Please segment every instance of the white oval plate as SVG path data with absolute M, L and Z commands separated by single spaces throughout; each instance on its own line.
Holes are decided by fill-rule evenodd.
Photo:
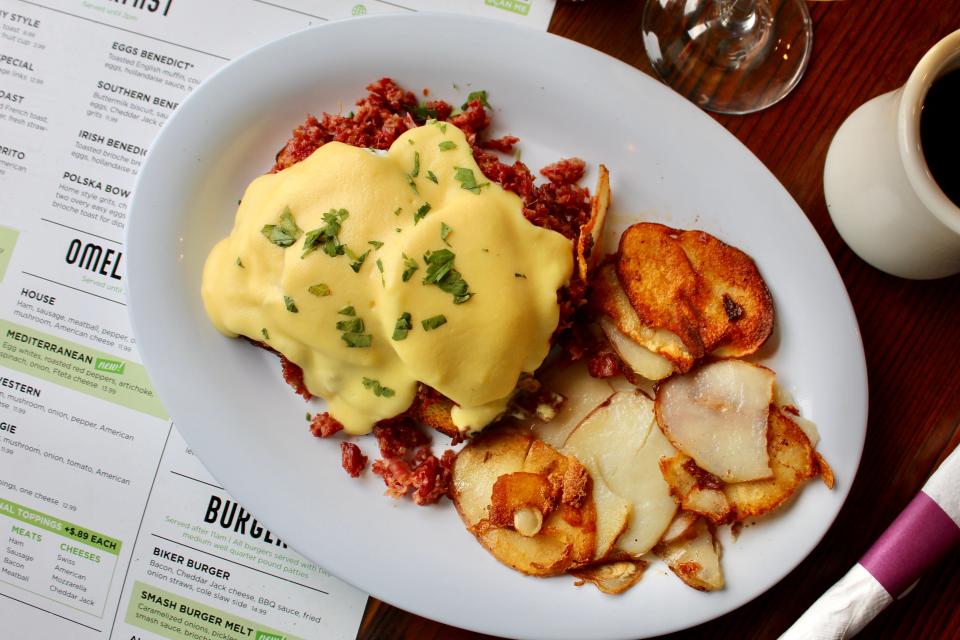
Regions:
M 858 466 L 866 429 L 867 387 L 862 343 L 846 291 L 824 246 L 798 206 L 759 161 L 729 133 L 689 103 L 632 67 L 566 39 L 493 21 L 425 14 L 370 17 L 322 25 L 266 45 L 229 64 L 190 95 L 156 139 L 139 176 L 128 231 L 129 302 L 140 351 L 158 392 L 182 433 L 212 473 L 233 495 L 301 553 L 348 582 L 398 607 L 453 625 L 502 636 L 566 639 L 648 637 L 688 627 L 724 614 L 764 592 L 800 563 L 823 536 L 842 506 Z M 498 563 L 467 533 L 449 501 L 427 509 L 385 498 L 382 480 L 368 472 L 352 481 L 341 468 L 338 442 L 311 438 L 304 424 L 304 405 L 281 379 L 277 359 L 245 342 L 223 338 L 207 321 L 198 291 L 205 254 L 231 227 L 237 201 L 248 182 L 268 169 L 277 150 L 308 113 L 349 111 L 368 83 L 388 75 L 413 91 L 430 87 L 432 95 L 458 104 L 470 90 L 486 89 L 495 108 L 496 132 L 520 135 L 524 159 L 534 170 L 561 157 L 580 156 L 592 167 L 603 161 L 611 170 L 614 199 L 609 235 L 614 241 L 625 226 L 640 218 L 709 231 L 753 256 L 770 285 L 778 310 L 778 330 L 765 360 L 823 433 L 820 449 L 837 473 L 834 491 L 812 482 L 783 513 L 745 530 L 737 542 L 725 539 L 723 564 L 728 587 L 709 595 L 687 588 L 661 565 L 653 564 L 638 586 L 619 598 L 603 595 L 593 588 L 574 588 L 572 578 L 528 579 Z M 362 444 L 372 454 L 372 437 Z

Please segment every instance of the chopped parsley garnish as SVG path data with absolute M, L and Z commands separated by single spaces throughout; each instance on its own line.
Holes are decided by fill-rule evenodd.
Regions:
M 455 179 L 460 182 L 463 189 L 470 191 L 475 194 L 479 194 L 482 187 L 489 186 L 489 182 L 482 183 L 478 184 L 473 171 L 469 168 L 456 167 Z
M 447 124 L 442 122 L 437 122 L 436 124 L 439 129 L 440 129 L 441 133 L 445 133 L 446 132 Z
M 410 138 L 409 137 L 408 142 L 412 147 L 415 143 L 415 142 L 412 138 Z
M 413 169 L 410 174 L 411 177 L 418 177 L 420 168 L 420 156 L 418 151 L 414 151 L 414 164 Z
M 410 312 L 404 312 L 398 319 L 396 322 L 394 331 L 392 337 L 393 341 L 399 341 L 404 340 L 407 336 L 409 331 L 413 329 L 412 322 L 412 318 Z
M 353 318 L 348 320 L 341 320 L 336 323 L 336 329 L 342 332 L 341 338 L 346 344 L 348 348 L 367 348 L 371 346 L 372 342 L 372 335 L 364 333 L 365 329 L 363 318 L 354 317 L 356 312 L 352 306 L 342 308 L 338 313 Z
M 457 145 L 451 141 L 443 141 L 438 144 L 440 151 L 447 151 L 451 150 L 456 149 Z
M 445 223 L 441 223 L 440 236 L 442 241 L 449 246 L 451 246 L 447 240 L 449 236 L 452 231 L 451 227 Z
M 355 273 L 359 273 L 360 270 L 365 260 L 369 254 L 371 250 L 368 250 L 359 256 L 354 255 L 348 248 L 347 250 L 349 255 L 354 261 L 350 263 L 350 267 Z
M 401 231 L 402 231 L 400 227 L 398 227 L 394 229 L 396 233 L 401 233 Z
M 527 277 L 527 276 L 521 273 L 516 273 L 513 275 L 517 278 L 522 279 L 526 279 Z
M 419 267 L 415 259 L 409 258 L 406 254 L 402 254 L 404 262 L 404 270 L 402 273 L 402 281 L 406 282 L 410 279 L 413 274 Z
M 438 180 L 436 175 L 430 170 L 429 169 L 426 173 L 426 178 L 436 184 L 438 184 Z
M 437 328 L 447 323 L 447 318 L 442 314 L 440 314 L 426 319 L 421 322 L 422 326 L 425 331 L 429 331 Z
M 432 252 L 428 251 L 424 256 L 424 261 L 427 265 L 427 273 L 422 282 L 427 285 L 434 284 L 442 290 L 452 295 L 454 304 L 461 304 L 469 300 L 473 295 L 469 290 L 469 285 L 454 267 L 455 254 L 447 249 L 443 249 Z
M 261 328 L 261 333 L 263 337 L 265 340 L 269 340 L 270 338 L 268 330 L 265 328 Z
M 340 242 L 338 237 L 343 221 L 350 215 L 346 209 L 331 209 L 323 214 L 324 226 L 307 232 L 304 242 L 301 258 L 304 258 L 315 251 L 321 248 L 328 256 L 333 257 L 344 254 L 345 247 Z
M 236 259 L 236 265 L 240 268 L 245 268 L 239 256 Z
M 349 348 L 369 348 L 372 343 L 372 335 L 359 333 L 342 333 L 341 338 Z
M 417 224 L 421 220 L 428 214 L 431 209 L 431 205 L 429 203 L 425 203 L 414 213 L 414 223 Z
M 322 297 L 329 296 L 332 292 L 329 286 L 323 283 L 319 283 L 309 287 L 308 292 L 315 296 Z
M 465 102 L 461 105 L 461 109 L 465 110 L 469 107 L 469 103 L 475 101 L 479 101 L 483 107 L 492 108 L 487 100 L 487 92 L 484 90 L 480 90 L 469 93 Z
M 408 108 L 408 112 L 415 117 L 425 121 L 430 118 L 434 118 L 438 115 L 435 109 L 428 107 L 424 102 L 416 106 Z
M 384 243 L 380 241 L 374 240 L 370 240 L 372 241 L 368 241 L 368 244 L 374 247 L 374 249 L 378 250 L 382 247 Z
M 382 259 L 378 258 L 375 263 L 377 268 L 381 275 L 381 283 L 384 288 L 385 286 L 385 280 L 383 275 L 384 271 L 383 262 L 382 264 Z
M 365 329 L 364 322 L 361 318 L 355 318 L 348 320 L 341 320 L 336 323 L 336 329 L 343 332 L 356 333 L 363 333 Z
M 284 295 L 284 304 L 287 310 L 292 313 L 298 313 L 298 309 L 293 299 L 289 296 Z
M 312 416 L 310 412 L 306 412 L 305 417 L 306 421 L 308 422 L 312 421 Z
M 402 210 L 402 208 L 398 206 L 394 212 L 395 217 L 396 216 L 398 216 L 401 214 Z
M 303 232 L 296 223 L 289 207 L 285 207 L 281 215 L 277 224 L 269 224 L 262 227 L 261 232 L 269 241 L 278 246 L 285 248 L 290 246 L 301 236 Z
M 382 386 L 379 381 L 367 377 L 363 377 L 362 383 L 365 388 L 371 390 L 376 396 L 389 398 L 395 396 L 395 391 L 391 388 Z
M 409 175 L 407 175 L 408 184 L 414 192 L 415 194 L 419 195 L 418 188 L 417 190 L 416 184 L 413 177 Z

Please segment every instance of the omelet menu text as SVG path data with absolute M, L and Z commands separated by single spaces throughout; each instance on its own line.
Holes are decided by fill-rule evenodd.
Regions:
M 5 637 L 56 638 L 354 638 L 368 597 L 300 555 L 213 479 L 176 431 L 139 358 L 127 315 L 124 235 L 131 192 L 154 137 L 187 96 L 205 78 L 243 52 L 288 33 L 331 20 L 426 8 L 488 15 L 546 28 L 554 0 L 403 1 L 207 0 L 0 0 L 0 611 Z

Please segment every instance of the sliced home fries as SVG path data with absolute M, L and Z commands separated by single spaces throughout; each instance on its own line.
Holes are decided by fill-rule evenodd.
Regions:
M 642 560 L 622 561 L 605 564 L 588 566 L 570 571 L 570 574 L 579 579 L 577 586 L 587 583 L 594 584 L 601 592 L 613 595 L 621 594 L 639 581 L 648 565 L 648 563 Z
M 569 366 L 554 368 L 545 373 L 541 378 L 543 385 L 548 389 L 563 396 L 565 400 L 556 413 L 555 417 L 548 422 L 534 420 L 530 425 L 535 435 L 545 442 L 556 448 L 562 447 L 568 436 L 587 416 L 613 396 L 614 390 L 606 379 L 590 377 L 584 362 L 580 361 Z
M 452 498 L 461 517 L 481 544 L 503 563 L 523 573 L 541 576 L 555 575 L 593 561 L 596 544 L 596 509 L 590 490 L 590 477 L 576 459 L 561 454 L 529 433 L 501 429 L 483 433 L 460 452 L 453 468 Z
M 611 491 L 631 505 L 631 517 L 616 542 L 613 554 L 637 558 L 648 552 L 660 539 L 676 513 L 677 505 L 659 469 L 659 458 L 675 454 L 675 449 L 656 426 L 652 400 L 639 393 L 618 393 L 605 405 L 598 408 L 579 425 L 568 438 L 561 451 L 578 458 L 589 471 L 595 486 L 602 483 Z M 603 519 L 603 513 L 598 509 L 598 523 Z
M 721 549 L 719 542 L 704 520 L 697 520 L 683 536 L 657 546 L 654 554 L 666 563 L 675 574 L 687 585 L 702 591 L 712 591 L 722 589 L 724 585 L 724 577 L 720 563 Z
M 688 586 L 705 592 L 724 588 L 718 527 L 764 515 L 786 503 L 807 480 L 819 476 L 832 488 L 833 474 L 816 450 L 816 425 L 800 416 L 791 396 L 777 386 L 775 372 L 763 366 L 734 358 L 755 353 L 773 331 L 773 299 L 749 256 L 702 231 L 678 231 L 658 224 L 635 224 L 622 235 L 618 253 L 601 261 L 597 250 L 609 197 L 606 172 L 602 167 L 591 219 L 582 229 L 577 261 L 581 277 L 592 285 L 588 300 L 598 338 L 610 346 L 603 357 L 619 358 L 624 377 L 596 378 L 587 362 L 552 363 L 536 376 L 544 389 L 565 401 L 555 410 L 512 422 L 477 436 L 459 453 L 453 471 L 452 498 L 467 527 L 498 560 L 526 574 L 544 576 L 568 573 L 608 594 L 621 594 L 639 581 L 650 561 L 661 560 Z
M 607 211 L 610 205 L 611 193 L 609 183 L 609 172 L 604 165 L 600 163 L 598 180 L 594 190 L 594 195 L 591 201 L 591 214 L 589 220 L 581 226 L 577 239 L 576 249 L 577 267 L 581 279 L 586 282 L 590 274 L 603 256 L 601 242 Z
M 764 515 L 784 504 L 806 480 L 819 476 L 832 487 L 832 472 L 788 413 L 774 404 L 773 375 L 768 369 L 745 362 L 724 360 L 705 365 L 660 385 L 655 402 L 636 390 L 609 394 L 609 384 L 591 377 L 577 364 L 552 378 L 578 399 L 575 412 L 564 418 L 563 408 L 557 415 L 558 424 L 531 421 L 480 435 L 462 450 L 454 468 L 454 501 L 469 529 L 500 561 L 530 575 L 552 575 L 567 572 L 607 593 L 621 593 L 639 580 L 650 553 L 662 560 L 689 586 L 706 591 L 722 588 L 724 581 L 720 563 L 720 546 L 712 528 Z M 728 422 L 702 412 L 704 407 L 722 412 L 730 397 L 725 390 L 717 399 L 709 393 L 691 393 L 686 387 L 692 380 L 725 381 L 721 388 L 730 390 L 732 378 L 756 376 L 768 389 L 749 411 L 763 416 L 761 452 L 744 445 L 756 459 L 743 467 L 756 469 L 747 480 L 725 480 L 699 464 L 713 456 L 717 447 L 737 448 L 743 426 L 735 415 Z M 683 416 L 685 438 L 671 442 L 671 431 L 660 421 L 664 402 L 669 416 Z M 740 388 L 741 409 L 746 410 L 748 393 Z M 581 502 L 564 502 L 569 491 Z M 570 415 L 581 417 L 571 430 Z M 712 443 L 705 457 L 701 450 L 704 443 Z M 589 401 L 599 402 L 590 411 L 584 408 Z M 542 441 L 548 438 L 558 450 Z
M 650 379 L 663 379 L 675 372 L 684 373 L 706 355 L 742 357 L 756 352 L 772 332 L 774 317 L 772 297 L 752 259 L 741 251 L 702 231 L 680 231 L 657 223 L 639 223 L 628 228 L 621 237 L 619 250 L 594 272 L 590 302 L 600 317 L 600 325 L 614 349 L 637 374 Z M 620 335 L 632 340 L 638 348 L 651 353 L 640 356 L 634 348 L 629 352 L 621 347 Z
M 767 454 L 767 426 L 769 409 L 773 400 L 775 374 L 767 368 L 738 360 L 725 360 L 703 366 L 688 374 L 672 377 L 661 385 L 657 393 L 656 415 L 659 425 L 674 445 L 694 459 L 699 467 L 726 482 L 738 482 L 767 478 L 772 475 Z
M 772 297 L 752 259 L 741 251 L 702 231 L 683 231 L 676 238 L 701 281 L 697 307 L 700 314 L 700 333 L 707 352 L 719 357 L 742 357 L 756 352 L 772 332 L 774 318 Z

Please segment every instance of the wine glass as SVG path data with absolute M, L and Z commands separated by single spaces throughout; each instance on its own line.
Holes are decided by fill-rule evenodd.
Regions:
M 644 45 L 654 69 L 663 81 L 704 109 L 727 114 L 744 114 L 764 109 L 785 97 L 797 83 L 806 69 L 812 45 L 812 22 L 804 0 L 648 0 L 644 10 L 642 29 Z

